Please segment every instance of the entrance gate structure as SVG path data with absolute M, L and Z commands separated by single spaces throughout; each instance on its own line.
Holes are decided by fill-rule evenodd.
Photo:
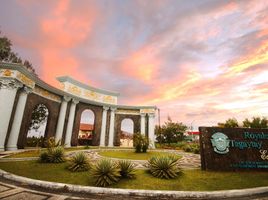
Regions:
M 87 109 L 93 110 L 95 116 L 94 133 L 92 141 L 92 145 L 102 147 L 107 146 L 111 147 L 120 145 L 120 129 L 121 121 L 128 117 L 134 121 L 134 133 L 139 132 L 149 138 L 151 144 L 151 148 L 155 148 L 154 142 L 155 120 L 155 116 L 156 106 L 132 106 L 118 105 L 117 101 L 119 93 L 112 92 L 92 87 L 75 80 L 67 76 L 57 78 L 61 85 L 60 89 L 54 87 L 44 82 L 23 66 L 18 64 L 0 63 L 0 151 L 9 150 L 15 150 L 26 147 L 27 134 L 31 121 L 31 113 L 38 104 L 44 104 L 47 108 L 49 112 L 45 134 L 45 138 L 53 137 L 57 140 L 61 140 L 66 147 L 77 146 L 80 121 L 82 112 Z

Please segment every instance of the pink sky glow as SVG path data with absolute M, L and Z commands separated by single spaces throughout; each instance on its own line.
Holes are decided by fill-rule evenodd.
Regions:
M 231 117 L 235 117 L 240 121 L 246 117 L 261 116 L 268 116 L 268 0 L 239 0 L 235 1 L 211 0 L 96 0 L 55 0 L 41 1 L 27 0 L 23 1 L 15 0 L 2 0 L 0 10 L 0 31 L 12 40 L 14 50 L 23 58 L 31 61 L 40 78 L 50 84 L 57 86 L 56 76 L 69 75 L 76 79 L 89 85 L 121 93 L 118 104 L 135 105 L 155 105 L 161 109 L 161 121 L 164 122 L 169 115 L 174 121 L 180 121 L 189 125 L 193 123 L 195 130 L 198 126 L 207 125 L 214 125 Z

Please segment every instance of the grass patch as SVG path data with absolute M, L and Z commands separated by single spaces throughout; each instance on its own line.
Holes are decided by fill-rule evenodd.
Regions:
M 0 163 L 0 168 L 6 171 L 22 176 L 34 179 L 49 181 L 64 183 L 74 184 L 85 185 L 94 184 L 89 182 L 90 178 L 89 177 L 88 172 L 84 172 L 74 173 L 70 172 L 67 168 L 68 164 L 66 163 L 41 163 L 34 161 L 23 161 L 19 162 L 4 162 Z
M 99 155 L 106 157 L 116 158 L 123 159 L 140 160 L 148 160 L 150 157 L 160 155 L 168 156 L 169 155 L 173 155 L 177 157 L 177 158 L 181 158 L 182 157 L 176 154 L 165 152 L 149 151 L 146 153 L 135 153 L 133 149 L 133 151 L 116 151 L 110 150 L 112 151 L 106 150 L 103 151 L 98 151 Z
M 41 152 L 46 151 L 46 148 L 41 148 L 43 149 L 34 149 L 23 152 L 12 154 L 9 156 L 7 157 L 10 158 L 16 158 L 33 157 L 38 157 L 40 153 Z M 64 152 L 67 152 L 82 150 L 86 150 L 85 147 L 81 147 L 81 146 L 79 147 L 71 147 L 63 149 L 66 151 Z M 89 147 L 89 149 L 94 149 L 94 148 L 96 149 L 97 147 Z
M 7 157 L 9 158 L 17 158 L 32 157 L 38 157 L 40 153 L 41 152 L 46 150 L 43 149 L 38 149 L 34 150 L 30 150 L 18 153 L 11 154 L 11 155 Z
M 136 170 L 136 178 L 132 180 L 123 179 L 118 183 L 110 187 L 118 188 L 162 190 L 170 190 L 201 191 L 208 191 L 219 190 L 238 189 L 249 188 L 253 187 L 268 186 L 268 172 L 207 172 L 199 170 L 190 170 L 184 171 L 182 175 L 175 179 L 165 180 L 167 179 L 159 179 L 154 177 L 144 170 Z M 68 163 L 52 164 L 42 164 L 35 161 L 24 161 L 20 162 L 0 162 L 0 168 L 4 170 L 18 175 L 40 180 L 50 181 L 64 183 L 83 185 L 93 186 L 93 181 L 89 173 L 90 172 L 82 172 L 74 173 L 66 169 Z

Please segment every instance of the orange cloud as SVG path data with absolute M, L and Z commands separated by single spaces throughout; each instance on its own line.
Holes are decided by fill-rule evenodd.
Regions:
M 266 28 L 262 30 L 258 33 L 258 37 L 260 38 L 268 35 L 268 28 Z M 267 20 L 268 22 L 268 18 L 267 16 Z
M 182 98 L 189 93 L 189 90 L 200 81 L 201 77 L 201 75 L 197 72 L 194 70 L 189 69 L 191 68 L 186 68 L 174 79 L 172 79 L 166 82 L 160 83 L 159 81 L 155 80 L 151 80 L 150 84 L 151 84 L 153 88 L 154 88 L 152 92 L 147 94 L 148 95 L 138 96 L 137 94 L 137 97 L 131 100 L 128 101 L 132 103 L 132 104 L 153 105 L 175 100 Z
M 83 41 L 87 36 L 90 31 L 92 21 L 92 17 L 87 14 L 83 13 L 77 14 L 79 13 L 73 13 L 69 10 L 70 8 L 70 3 L 66 0 L 61 0 L 58 4 L 56 8 L 52 11 L 50 15 L 41 22 L 41 28 L 45 37 L 47 38 L 47 45 L 49 44 L 52 46 L 62 47 L 69 48 L 74 46 Z
M 74 56 L 71 49 L 77 46 L 87 39 L 91 30 L 92 25 L 95 14 L 91 8 L 88 12 L 76 12 L 70 9 L 72 8 L 70 1 L 66 0 L 60 0 L 54 9 L 43 18 L 40 23 L 42 33 L 42 37 L 44 40 L 40 45 L 39 52 L 40 50 L 40 56 L 42 59 L 42 66 L 41 75 L 47 82 L 51 84 L 56 85 L 57 81 L 56 82 L 55 77 L 63 75 L 71 75 L 74 77 L 78 78 L 82 81 L 85 81 L 85 77 L 83 77 L 83 73 L 79 72 L 78 68 L 79 66 L 79 60 Z
M 241 61 L 233 64 L 229 69 L 227 73 L 227 76 L 232 76 L 245 70 L 249 68 L 258 64 L 260 64 L 268 62 L 268 40 L 265 40 L 260 46 L 260 47 L 255 50 L 252 54 L 245 58 Z
M 123 72 L 127 75 L 131 77 L 133 77 L 146 82 L 151 81 L 155 75 L 157 71 L 157 67 L 159 67 L 160 62 L 151 54 L 150 53 L 148 49 L 142 49 L 132 54 L 122 63 L 121 68 Z
M 47 49 L 43 49 L 41 53 L 42 59 L 43 61 L 42 66 L 44 66 L 42 73 L 42 79 L 46 80 L 46 82 L 55 86 L 58 86 L 58 81 L 54 78 L 65 75 L 70 75 L 75 78 L 79 80 L 84 80 L 82 73 L 80 73 L 78 68 L 79 64 L 77 60 L 73 57 L 62 54 L 57 50 Z

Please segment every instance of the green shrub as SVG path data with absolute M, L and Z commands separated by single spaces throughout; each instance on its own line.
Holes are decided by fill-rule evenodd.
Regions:
M 103 160 L 98 161 L 96 165 L 92 167 L 92 171 L 91 173 L 94 179 L 95 179 L 95 183 L 94 183 L 96 186 L 105 187 L 113 184 L 118 182 L 120 179 L 120 174 L 119 170 L 118 165 L 110 160 L 106 159 L 101 159 Z
M 146 153 L 149 145 L 150 144 L 146 145 L 148 144 L 144 144 L 143 146 L 142 144 L 142 152 L 145 153 Z
M 119 171 L 122 178 L 130 178 L 130 179 L 135 177 L 135 173 L 134 164 L 130 163 L 132 162 L 127 160 L 121 160 L 123 161 L 119 161 L 118 164 L 120 171 Z
M 146 136 L 139 133 L 135 133 L 133 139 L 135 150 L 136 153 L 142 153 L 140 152 L 146 153 L 149 146 L 149 141 L 147 137 Z
M 193 153 L 196 154 L 200 154 L 200 149 L 198 148 L 194 148 Z
M 196 154 L 199 154 L 200 152 L 200 147 L 198 143 L 190 143 L 186 145 L 183 147 L 183 150 L 186 152 L 192 152 Z
M 151 157 L 148 161 L 148 164 L 150 172 L 153 176 L 158 177 L 156 178 L 169 179 L 176 178 L 179 174 L 181 171 L 179 167 L 178 166 L 178 158 L 174 156 L 153 156 L 155 157 Z
M 181 141 L 183 142 L 179 142 L 176 144 L 176 148 L 178 148 L 182 149 L 186 144 L 186 142 Z
M 39 157 L 39 161 L 43 163 L 45 163 L 49 162 L 49 156 L 47 151 L 44 151 L 43 153 L 42 151 Z
M 60 146 L 56 147 L 55 147 L 48 150 L 48 159 L 50 163 L 61 163 L 65 161 L 64 156 L 64 149 Z
M 170 149 L 174 149 L 179 150 L 183 149 L 187 144 L 185 141 L 180 141 L 182 142 L 172 143 L 168 144 L 170 143 L 162 143 L 160 144 L 161 143 L 156 143 L 156 148 Z
M 76 172 L 84 171 L 88 171 L 90 168 L 90 163 L 88 158 L 84 152 L 79 152 L 81 153 L 78 153 L 71 157 L 71 160 L 70 158 L 68 169 L 71 171 L 75 172 L 78 171 Z
M 26 142 L 26 146 L 29 147 L 42 147 L 44 146 L 44 142 L 45 140 L 43 136 L 39 137 L 41 138 L 33 136 L 31 137 L 27 137 Z
M 186 152 L 192 152 L 192 149 L 190 145 L 187 145 L 183 147 L 183 150 Z

